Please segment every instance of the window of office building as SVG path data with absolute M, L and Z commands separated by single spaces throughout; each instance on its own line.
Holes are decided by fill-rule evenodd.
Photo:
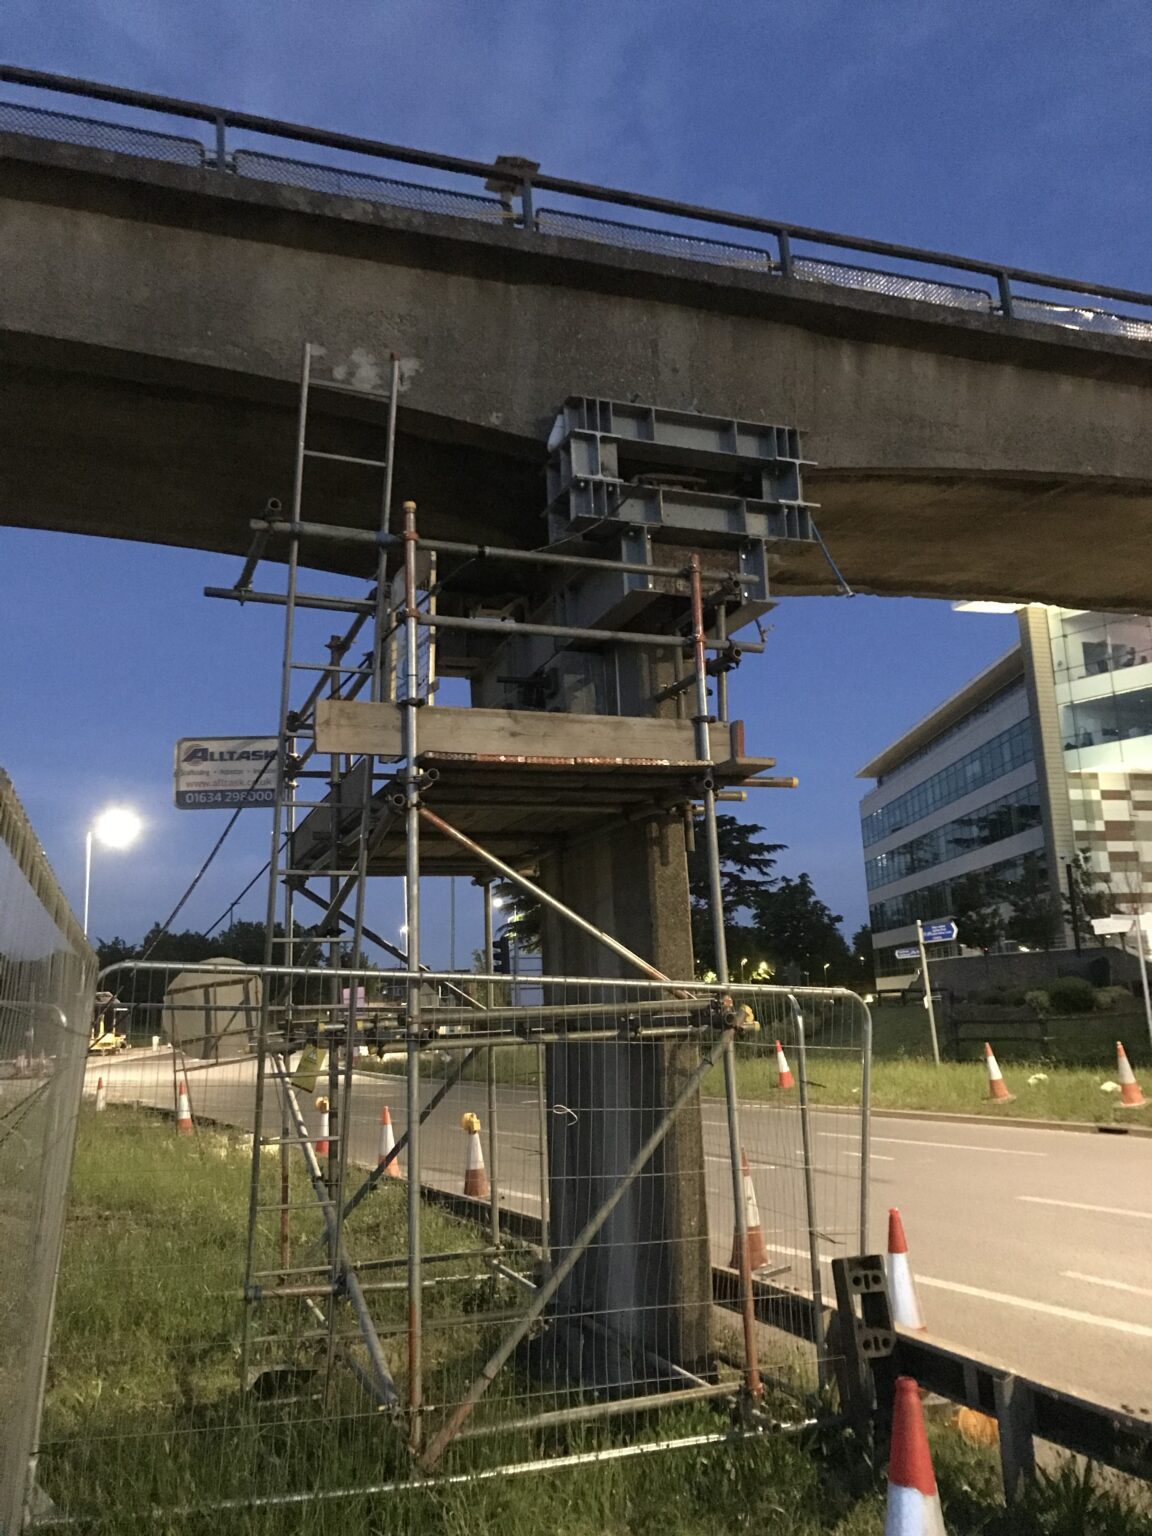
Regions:
M 1040 826 L 1042 819 L 1038 784 L 1033 782 L 986 804 L 967 814 L 866 861 L 866 882 L 871 890 Z
M 954 916 L 953 880 L 944 880 L 873 904 L 869 910 L 869 921 L 873 934 L 911 925 L 918 919 L 927 920 Z M 1046 862 L 1041 855 L 1030 853 L 990 866 L 977 872 L 989 885 L 990 890 L 1003 895 L 1004 889 L 1021 878 L 1025 870 L 1025 858 L 1035 861 L 1041 872 L 1046 873 Z M 956 881 L 964 880 L 967 876 L 957 876 Z
M 1126 741 L 1152 735 L 1152 687 L 1137 690 L 1112 692 L 1095 698 L 1071 702 L 1061 707 L 1061 730 L 1066 751 Z
M 1056 682 L 1068 682 L 1123 671 L 1152 662 L 1152 618 L 1138 615 L 1083 613 L 1054 609 L 1049 611 L 1049 628 Z
M 878 809 L 862 817 L 862 836 L 865 847 L 917 821 L 1031 761 L 1033 752 L 1030 721 L 1022 720 Z

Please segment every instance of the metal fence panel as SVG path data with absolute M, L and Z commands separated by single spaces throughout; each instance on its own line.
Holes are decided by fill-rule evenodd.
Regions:
M 592 1459 L 620 1454 L 633 1440 L 719 1442 L 744 1424 L 751 1375 L 767 1411 L 751 1422 L 796 1424 L 818 1416 L 832 1357 L 812 1318 L 830 1298 L 830 1259 L 859 1251 L 867 1154 L 868 1009 L 849 992 L 538 977 L 422 976 L 421 1039 L 407 1035 L 408 973 L 297 971 L 290 997 L 276 969 L 250 972 L 269 1008 L 268 1077 L 257 1179 L 249 1186 L 258 1061 L 237 1050 L 236 970 L 192 990 L 192 967 L 121 967 L 105 981 L 127 1009 L 128 1049 L 88 1066 L 88 1096 L 103 1077 L 110 1112 L 86 1113 L 78 1173 L 113 1181 L 79 1202 L 65 1248 L 57 1355 L 41 1453 L 41 1481 L 59 1511 L 82 1522 L 114 1495 L 119 1509 L 190 1510 L 412 1485 L 428 1475 L 478 1475 L 554 1454 L 558 1444 Z M 746 1216 L 747 1271 L 757 1282 L 758 1321 L 713 1299 L 740 1295 L 744 1265 L 733 1194 L 738 1186 Z M 720 1055 L 735 1028 L 737 1187 Z M 420 1122 L 408 1121 L 409 1074 L 416 1069 Z M 181 1136 L 173 1111 L 187 1104 L 193 1130 Z M 378 1166 L 394 1141 L 400 1177 Z M 248 1235 L 253 1248 L 247 1301 L 242 1296 Z M 780 1086 L 777 1041 L 793 1079 Z M 109 1296 L 99 1278 L 110 1263 L 117 1278 Z M 415 1202 L 417 1243 L 409 1243 L 409 1199 Z
M 241 148 L 231 157 L 235 174 L 282 185 L 303 187 L 330 194 L 356 198 L 424 212 L 456 215 L 498 223 L 510 221 L 510 212 L 499 199 L 345 169 L 335 166 L 297 160 Z
M 536 227 L 542 233 L 585 239 L 658 255 L 668 255 L 748 270 L 771 272 L 775 266 L 768 250 L 691 234 L 680 233 L 598 217 L 542 208 L 536 216 Z
M 37 108 L 0 100 L 0 131 L 29 135 L 50 140 L 189 166 L 199 167 L 206 161 L 201 141 L 92 118 Z
M 82 1083 L 96 962 L 65 900 L 7 776 L 0 769 L 0 1532 L 14 1533 L 20 1529 L 43 1384 L 63 1224 L 65 1198 Z

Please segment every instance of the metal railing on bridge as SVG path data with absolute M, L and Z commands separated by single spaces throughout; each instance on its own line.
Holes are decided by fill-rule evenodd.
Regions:
M 726 211 L 548 175 L 528 160 L 505 156 L 491 162 L 448 156 L 230 109 L 11 66 L 0 66 L 0 82 L 31 91 L 34 101 L 0 101 L 0 132 L 23 135 L 422 212 L 454 216 L 653 255 L 677 258 L 776 280 L 832 287 L 1005 320 L 1028 321 L 1141 342 L 1152 342 L 1152 294 L 945 253 Z M 44 96 L 63 95 L 147 115 L 147 126 L 43 107 Z M 380 174 L 374 167 L 382 161 L 420 169 L 420 182 Z M 283 152 L 288 145 L 322 151 L 324 159 L 308 160 Z M 189 123 L 209 126 L 207 142 L 186 132 Z M 564 206 L 537 208 L 541 193 L 563 200 Z M 636 213 L 657 215 L 657 224 L 635 223 Z M 866 262 L 837 259 L 846 252 Z

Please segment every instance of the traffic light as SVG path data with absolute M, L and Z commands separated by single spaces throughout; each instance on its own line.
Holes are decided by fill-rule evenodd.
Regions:
M 512 973 L 511 938 L 507 934 L 496 940 L 493 947 L 493 970 L 495 974 L 508 975 Z

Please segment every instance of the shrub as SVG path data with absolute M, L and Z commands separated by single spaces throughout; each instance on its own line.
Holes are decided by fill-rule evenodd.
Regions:
M 1098 1011 L 1114 1011 L 1132 1000 L 1132 995 L 1128 987 L 1120 985 L 1111 985 L 1097 989 L 1095 1000 L 1095 1006 Z
M 1047 991 L 1040 989 L 1033 989 L 1024 994 L 1024 1001 L 1039 1019 L 1046 1019 L 1051 1014 L 1051 1000 Z
M 1094 1012 L 1096 1005 L 1096 992 L 1090 983 L 1082 978 L 1071 976 L 1061 978 L 1050 984 L 1047 991 L 1052 1011 L 1057 1014 L 1080 1014 Z

